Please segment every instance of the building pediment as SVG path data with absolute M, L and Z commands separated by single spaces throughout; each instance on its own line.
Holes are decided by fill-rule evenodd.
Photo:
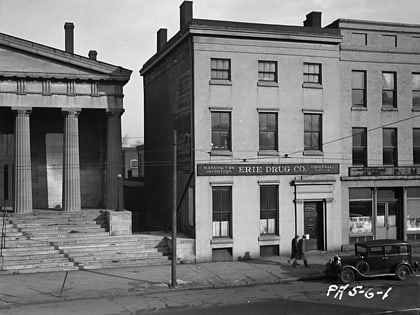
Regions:
M 131 71 L 123 68 L 71 53 L 35 43 L 0 33 L 0 77 L 13 78 L 38 78 L 82 80 L 104 80 L 119 81 L 124 84 L 130 79 Z

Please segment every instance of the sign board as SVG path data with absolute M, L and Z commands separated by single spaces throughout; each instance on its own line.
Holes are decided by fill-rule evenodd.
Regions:
M 310 164 L 303 163 L 299 164 L 197 164 L 197 176 L 247 176 L 280 175 L 304 175 L 327 174 L 339 174 L 339 164 L 332 163 L 326 164 L 321 163 L 317 164 L 312 163 Z
M 349 176 L 399 176 L 420 175 L 420 167 L 349 167 Z

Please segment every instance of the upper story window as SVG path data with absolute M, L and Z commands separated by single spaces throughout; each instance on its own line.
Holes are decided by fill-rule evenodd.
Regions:
M 231 63 L 230 59 L 220 59 L 212 58 L 211 61 L 211 79 L 214 80 L 231 80 Z
M 130 168 L 138 168 L 138 160 L 136 159 L 131 159 L 129 163 Z
M 352 148 L 352 164 L 355 165 L 367 166 L 367 129 L 365 128 L 353 128 L 352 131 L 352 141 L 353 139 Z
M 211 112 L 212 136 L 212 150 L 220 150 L 231 151 L 231 112 Z
M 394 72 L 382 72 L 382 105 L 385 107 L 393 107 L 393 108 L 397 107 L 396 90 L 396 73 Z
M 367 34 L 365 33 L 352 33 L 352 44 L 359 45 L 367 45 Z
M 277 144 L 278 125 L 277 124 L 277 113 L 259 113 L 259 150 L 272 150 L 276 151 L 278 147 Z
M 398 166 L 398 160 L 397 139 L 397 129 L 395 128 L 384 128 L 383 131 L 383 165 L 387 165 Z
M 322 151 L 322 114 L 318 114 L 304 113 L 304 149 L 310 151 L 314 150 L 315 151 Z
M 382 35 L 382 41 L 384 46 L 391 47 L 397 47 L 397 36 L 395 35 Z
M 277 62 L 273 61 L 258 61 L 258 79 L 259 81 L 268 82 L 277 82 Z
M 420 73 L 413 73 L 412 76 L 412 103 L 413 107 L 420 108 Z
M 419 165 L 420 165 L 420 128 L 414 128 L 413 131 L 413 163 Z
M 366 71 L 352 71 L 352 106 L 355 107 L 366 107 Z
M 321 84 L 321 64 L 313 63 L 304 63 L 304 83 L 312 83 Z

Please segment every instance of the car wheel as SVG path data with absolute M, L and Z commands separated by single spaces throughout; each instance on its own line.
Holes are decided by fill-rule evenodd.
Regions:
M 339 278 L 342 283 L 349 283 L 353 282 L 355 277 L 354 273 L 351 269 L 347 268 L 346 268 L 342 270 L 339 275 Z
M 410 275 L 410 271 L 408 267 L 404 265 L 401 265 L 397 267 L 395 274 L 397 279 L 403 281 L 407 279 Z
M 355 266 L 357 270 L 361 273 L 365 273 L 369 272 L 369 265 L 366 261 L 360 260 L 360 262 L 359 260 Z

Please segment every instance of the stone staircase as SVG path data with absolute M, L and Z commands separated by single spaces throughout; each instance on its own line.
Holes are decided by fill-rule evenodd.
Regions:
M 0 233 L 5 230 L 4 242 L 0 257 L 0 274 L 64 271 L 83 269 L 94 269 L 118 267 L 169 264 L 168 256 L 169 250 L 162 236 L 146 235 L 132 235 L 110 236 L 106 229 L 106 219 L 100 210 L 90 210 L 74 213 L 55 211 L 42 211 L 38 210 L 31 214 L 19 215 L 11 215 L 5 218 L 4 228 L 0 228 Z M 4 218 L 0 217 L 0 223 Z

